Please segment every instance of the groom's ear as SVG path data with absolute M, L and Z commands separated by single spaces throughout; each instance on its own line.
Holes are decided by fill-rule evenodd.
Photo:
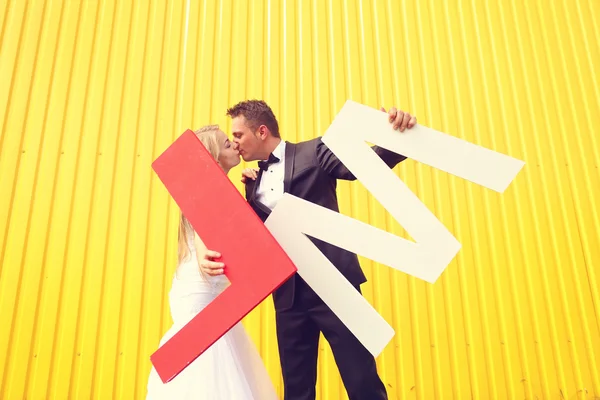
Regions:
M 258 129 L 259 137 L 263 140 L 264 140 L 269 137 L 270 132 L 268 128 L 264 125 L 260 125 Z

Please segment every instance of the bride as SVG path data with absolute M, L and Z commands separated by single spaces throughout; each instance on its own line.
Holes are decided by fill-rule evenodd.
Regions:
M 147 400 L 161 399 L 170 400 L 198 399 L 205 400 L 269 400 L 278 398 L 259 354 L 240 321 L 189 365 L 171 381 L 163 383 L 153 366 L 150 374 L 147 387 Z M 204 256 L 206 249 L 186 218 L 182 214 L 179 229 L 178 267 L 175 272 L 169 296 L 170 307 L 173 324 L 160 341 L 161 346 L 173 336 L 226 288 L 229 283 L 225 275 L 209 276 L 200 271 L 199 262 Z M 195 131 L 196 135 L 226 173 L 240 163 L 240 156 L 224 133 L 214 124 Z

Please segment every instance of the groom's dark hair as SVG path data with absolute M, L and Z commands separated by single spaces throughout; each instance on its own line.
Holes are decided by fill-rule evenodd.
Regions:
M 263 100 L 248 100 L 240 102 L 227 110 L 227 115 L 233 118 L 243 115 L 247 122 L 248 127 L 255 131 L 261 124 L 267 126 L 274 137 L 280 138 L 279 128 L 277 120 L 271 108 Z

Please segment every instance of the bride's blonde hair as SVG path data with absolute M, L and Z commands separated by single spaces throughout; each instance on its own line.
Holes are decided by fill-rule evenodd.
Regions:
M 215 160 L 218 160 L 220 148 L 217 136 L 219 129 L 219 125 L 209 125 L 202 127 L 194 132 L 198 138 Z M 191 255 L 188 243 L 188 235 L 194 235 L 194 230 L 187 218 L 180 212 L 180 218 L 178 234 L 178 262 L 180 263 Z

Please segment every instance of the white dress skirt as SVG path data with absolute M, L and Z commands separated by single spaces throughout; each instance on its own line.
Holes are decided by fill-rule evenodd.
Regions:
M 147 387 L 147 400 L 183 400 L 187 399 L 206 400 L 265 400 L 278 399 L 277 395 L 262 360 L 253 343 L 240 322 L 231 329 L 198 357 L 170 382 L 163 383 L 153 366 L 150 374 Z M 225 276 L 205 277 L 200 273 L 193 240 L 187 240 L 191 251 L 191 256 L 179 265 L 174 277 L 169 295 L 170 308 L 173 324 L 160 341 L 160 346 L 173 336 L 228 286 L 229 282 Z

